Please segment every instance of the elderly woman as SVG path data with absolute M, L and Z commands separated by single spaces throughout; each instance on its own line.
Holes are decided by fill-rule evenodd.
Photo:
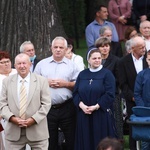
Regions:
M 15 74 L 16 72 L 16 70 L 11 68 L 11 62 L 9 53 L 5 51 L 0 51 L 0 92 L 1 94 L 2 84 L 3 79 L 10 75 Z M 1 132 L 0 133 L 0 150 L 4 150 L 5 149 L 4 146 L 5 145 L 4 142 L 4 131 L 3 131 Z M 1 117 L 0 120 L 1 118 L 1 123 L 4 128 L 4 121 Z M 3 139 L 3 140 L 1 139 L 2 137 Z
M 104 68 L 101 64 L 102 59 L 100 51 L 97 49 L 93 49 L 88 53 L 87 57 L 89 65 L 89 69 L 86 69 L 80 72 L 76 82 L 73 94 L 73 100 L 75 105 L 77 109 L 77 124 L 76 128 L 75 149 L 73 150 L 95 150 L 100 140 L 101 140 L 106 137 L 116 137 L 116 133 L 114 121 L 113 108 L 113 104 L 115 97 L 115 79 L 113 75 L 109 70 Z

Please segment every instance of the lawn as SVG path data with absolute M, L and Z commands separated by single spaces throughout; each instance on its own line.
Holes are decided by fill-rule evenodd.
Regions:
M 77 50 L 75 46 L 75 53 L 82 56 L 84 58 L 84 62 L 87 67 L 87 62 L 86 58 L 87 50 L 86 42 L 84 38 L 83 38 L 81 39 L 80 39 L 79 43 L 79 47 Z M 129 148 L 128 135 L 124 135 L 124 142 L 125 140 L 124 145 L 124 150 L 129 150 L 128 146 Z

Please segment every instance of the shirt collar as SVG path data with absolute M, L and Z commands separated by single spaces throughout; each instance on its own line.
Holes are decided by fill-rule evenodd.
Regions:
M 105 25 L 108 24 L 108 21 L 104 20 L 104 23 L 102 25 L 100 24 L 95 20 L 92 22 L 96 25 L 101 25 L 101 26 L 105 24 Z
M 67 59 L 68 60 L 65 56 L 60 62 L 55 61 L 54 57 L 52 55 L 49 59 L 49 62 L 52 63 L 52 62 L 59 63 L 67 63 Z
M 144 56 L 142 56 L 138 59 L 135 58 L 132 52 L 131 56 L 132 54 L 133 61 L 142 60 L 143 60 Z
M 24 80 L 29 83 L 30 78 L 31 74 L 30 71 L 27 76 L 24 78 L 22 78 L 18 73 L 18 80 L 20 83 L 23 79 Z

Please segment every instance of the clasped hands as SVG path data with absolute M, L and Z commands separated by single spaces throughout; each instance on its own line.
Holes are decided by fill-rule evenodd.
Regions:
M 99 109 L 100 107 L 98 104 L 90 106 L 85 105 L 82 101 L 81 103 L 80 101 L 79 106 L 83 111 L 85 114 L 92 114 L 92 112 Z
M 12 116 L 9 121 L 13 123 L 22 128 L 26 128 L 32 126 L 34 123 L 35 125 L 35 120 L 32 118 L 30 118 L 26 119 L 26 120 L 18 117 Z
M 60 79 L 48 79 L 49 85 L 50 87 L 55 88 L 62 88 L 67 86 L 67 81 Z
M 120 16 L 118 19 L 118 21 L 122 23 L 122 24 L 126 24 L 127 23 L 127 19 L 126 21 L 125 16 Z

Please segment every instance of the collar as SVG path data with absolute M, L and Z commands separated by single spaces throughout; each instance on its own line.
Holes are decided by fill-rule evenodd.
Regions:
M 104 23 L 102 25 L 100 24 L 95 20 L 92 22 L 96 25 L 98 25 L 102 26 L 108 24 L 108 21 L 104 20 Z
M 88 69 L 92 72 L 96 72 L 100 71 L 103 67 L 101 64 L 99 67 L 95 69 L 91 68 Z
M 49 62 L 52 63 L 52 62 L 59 63 L 67 63 L 67 59 L 68 58 L 64 57 L 63 58 L 61 61 L 57 62 L 52 55 L 49 59 Z
M 29 83 L 30 78 L 31 74 L 30 71 L 27 76 L 24 78 L 22 78 L 18 73 L 18 79 L 19 83 L 23 80 L 24 80 Z
M 142 56 L 138 59 L 137 60 L 133 54 L 132 52 L 131 54 L 133 61 L 142 60 L 143 60 L 144 56 Z

